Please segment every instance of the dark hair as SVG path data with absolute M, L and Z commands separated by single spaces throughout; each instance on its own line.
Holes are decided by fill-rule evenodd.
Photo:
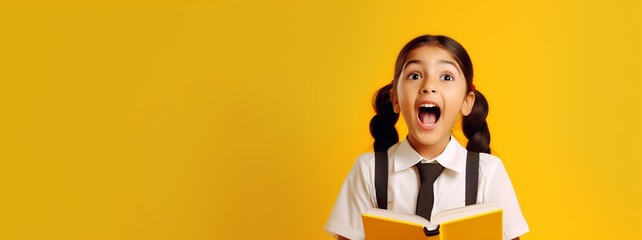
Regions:
M 459 65 L 464 75 L 467 85 L 467 92 L 473 91 L 475 95 L 475 101 L 471 112 L 468 116 L 464 116 L 462 122 L 462 128 L 464 135 L 469 139 L 466 147 L 468 151 L 490 153 L 490 134 L 486 120 L 488 113 L 489 107 L 486 99 L 481 92 L 473 89 L 473 69 L 472 62 L 467 52 L 463 46 L 450 37 L 438 35 L 422 35 L 408 42 L 401 50 L 397 57 L 394 72 L 393 81 L 379 89 L 376 93 L 373 99 L 373 104 L 376 114 L 370 121 L 370 132 L 374 139 L 374 151 L 385 151 L 400 140 L 395 125 L 400 115 L 394 112 L 392 103 L 390 99 L 390 91 L 395 89 L 405 61 L 408 54 L 413 50 L 422 46 L 430 45 L 439 47 L 449 52 Z

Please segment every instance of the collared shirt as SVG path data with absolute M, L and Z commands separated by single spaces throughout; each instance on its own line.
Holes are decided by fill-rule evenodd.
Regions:
M 432 212 L 433 216 L 441 211 L 465 206 L 465 166 L 467 150 L 458 143 L 452 136 L 444 151 L 433 159 L 428 160 L 423 158 L 412 148 L 407 139 L 389 148 L 387 152 L 389 160 L 388 194 L 387 205 L 390 210 L 407 213 L 415 213 L 420 183 L 417 170 L 414 165 L 421 161 L 425 162 L 438 161 L 445 169 L 434 184 L 435 199 Z M 368 208 L 377 208 L 374 181 L 374 169 L 375 162 L 374 153 L 367 153 L 359 156 L 343 184 L 325 228 L 332 235 L 339 235 L 352 239 L 365 239 L 361 216 Z M 493 155 L 482 153 L 480 157 L 479 183 L 477 198 L 477 203 L 487 203 L 494 202 L 503 209 L 504 225 L 504 239 L 512 239 L 520 236 L 528 232 L 529 228 L 523 216 L 511 182 L 505 169 L 500 159 Z

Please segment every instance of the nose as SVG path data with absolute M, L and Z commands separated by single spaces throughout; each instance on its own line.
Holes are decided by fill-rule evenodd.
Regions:
M 428 90 L 427 88 L 423 88 L 421 92 L 422 94 L 426 94 L 430 92 L 431 93 L 436 93 L 436 90 L 434 89 Z
M 431 93 L 433 94 L 437 93 L 437 87 L 435 84 L 435 79 L 430 76 L 427 76 L 422 84 L 420 91 L 421 94 L 427 94 Z
M 433 81 L 427 80 L 423 85 L 420 91 L 422 95 L 423 94 L 427 94 L 432 93 L 432 94 L 437 93 L 437 90 L 435 84 L 431 82 Z

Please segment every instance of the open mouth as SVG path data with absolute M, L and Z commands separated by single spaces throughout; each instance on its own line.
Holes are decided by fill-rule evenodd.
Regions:
M 440 109 L 437 105 L 433 104 L 423 104 L 419 106 L 418 111 L 418 118 L 421 123 L 421 124 L 431 126 L 435 124 L 436 124 L 439 119 L 441 114 L 441 110 Z

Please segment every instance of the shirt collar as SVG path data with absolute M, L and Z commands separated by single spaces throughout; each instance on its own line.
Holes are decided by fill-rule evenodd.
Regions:
M 465 165 L 465 160 L 467 151 L 458 142 L 452 135 L 444 151 L 429 161 L 435 160 L 446 168 L 459 173 L 464 171 Z M 424 159 L 424 158 L 415 151 L 409 143 L 406 137 L 398 146 L 394 154 L 394 170 L 395 172 L 407 169 L 413 166 Z

